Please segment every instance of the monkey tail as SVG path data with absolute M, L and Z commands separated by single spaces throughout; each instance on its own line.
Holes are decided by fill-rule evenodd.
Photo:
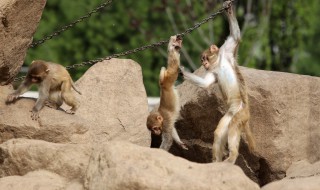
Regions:
M 76 88 L 76 87 L 73 81 L 71 81 L 71 85 L 74 90 L 81 95 L 83 94 Z
M 249 150 L 252 154 L 253 152 L 254 151 L 256 146 L 254 138 L 249 125 L 249 122 L 248 122 L 245 124 L 244 131 L 246 135 L 246 137 L 248 144 Z

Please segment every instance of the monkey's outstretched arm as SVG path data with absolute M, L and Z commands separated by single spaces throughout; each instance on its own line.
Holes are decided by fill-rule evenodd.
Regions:
M 36 102 L 35 105 L 32 110 L 32 114 L 31 116 L 33 120 L 37 120 L 39 117 L 39 112 L 43 107 L 45 103 L 49 96 L 50 85 L 50 81 L 46 80 L 42 82 L 39 87 L 39 97 Z
M 12 102 L 18 98 L 19 96 L 20 95 L 26 92 L 27 92 L 30 87 L 32 83 L 29 81 L 31 80 L 25 79 L 18 88 L 17 90 L 8 96 L 6 102 L 8 103 Z
M 173 138 L 171 132 L 169 131 L 165 131 L 167 132 L 162 132 L 162 142 L 160 146 L 160 149 L 163 149 L 167 151 L 169 150 L 173 142 Z
M 181 69 L 181 71 L 184 77 L 184 79 L 189 81 L 198 86 L 203 87 L 201 88 L 206 88 L 210 86 L 212 84 L 218 81 L 215 75 L 211 72 L 207 72 L 204 78 L 198 76 L 192 73 L 185 71 L 183 70 L 185 69 Z
M 174 141 L 183 149 L 188 150 L 188 148 L 185 143 L 182 142 L 179 136 L 175 127 L 173 127 L 172 132 L 172 136 Z
M 220 51 L 225 51 L 225 53 L 234 53 L 235 57 L 237 54 L 237 49 L 239 44 L 241 40 L 241 35 L 239 26 L 234 12 L 232 4 L 230 1 L 226 1 L 223 5 L 225 7 L 229 6 L 229 7 L 226 11 L 227 18 L 228 18 L 230 34 L 229 36 L 221 48 Z
M 236 42 L 240 42 L 241 38 L 240 29 L 234 12 L 233 7 L 231 2 L 230 5 L 228 9 L 226 10 L 226 14 L 228 18 L 229 25 L 230 35 Z M 229 1 L 224 2 L 227 3 L 229 3 Z

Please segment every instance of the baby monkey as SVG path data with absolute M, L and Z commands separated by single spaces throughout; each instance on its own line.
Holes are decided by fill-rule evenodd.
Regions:
M 19 96 L 27 91 L 31 86 L 33 84 L 39 85 L 39 97 L 36 102 L 35 105 L 31 111 L 32 112 L 31 116 L 33 120 L 37 120 L 39 117 L 39 112 L 43 107 L 45 103 L 50 107 L 57 109 L 65 102 L 67 105 L 71 106 L 71 109 L 66 111 L 67 113 L 72 114 L 79 108 L 79 104 L 74 95 L 70 88 L 72 88 L 80 94 L 81 94 L 75 87 L 71 77 L 66 69 L 62 66 L 58 64 L 44 61 L 42 60 L 34 60 L 31 64 L 25 79 L 15 92 L 8 96 L 6 102 L 11 103 L 15 101 Z
M 169 41 L 168 48 L 168 64 L 167 69 L 163 67 L 161 68 L 160 75 L 159 84 L 161 89 L 160 92 L 160 104 L 158 110 L 154 111 L 150 113 L 147 119 L 147 127 L 151 132 L 153 134 L 158 135 L 162 135 L 162 142 L 160 148 L 168 151 L 173 143 L 173 140 L 184 149 L 188 149 L 186 145 L 181 141 L 177 132 L 174 125 L 178 117 L 180 108 L 179 99 L 178 95 L 174 87 L 174 84 L 178 77 L 179 72 L 180 60 L 180 55 L 179 51 L 182 45 L 182 40 L 180 36 L 171 36 Z

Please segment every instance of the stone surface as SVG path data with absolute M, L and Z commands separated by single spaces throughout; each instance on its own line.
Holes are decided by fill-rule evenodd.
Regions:
M 69 183 L 66 179 L 54 173 L 49 172 L 44 170 L 36 170 L 38 171 L 30 172 L 23 176 L 12 176 L 1 178 L 0 179 L 0 189 L 5 190 L 63 190 L 61 189 L 68 190 L 83 190 L 83 186 L 78 182 L 73 182 Z
M 146 127 L 146 119 L 148 115 L 148 108 L 147 97 L 142 78 L 142 71 L 140 65 L 131 60 L 125 59 L 111 59 L 113 60 L 101 62 L 92 66 L 76 83 L 82 94 L 79 98 L 81 105 L 77 113 L 77 115 L 87 120 L 92 124 L 90 130 L 94 133 L 96 143 L 109 140 L 125 140 L 137 144 L 146 146 L 150 146 L 150 134 Z
M 42 169 L 55 173 L 70 180 L 77 179 L 81 179 L 84 175 L 88 164 L 91 151 L 91 146 L 87 144 L 62 144 L 46 142 L 41 140 L 17 139 L 11 139 L 0 145 L 0 177 L 15 175 L 24 175 L 29 172 L 37 170 Z
M 141 67 L 136 63 L 130 60 L 126 60 L 112 59 L 113 60 L 94 64 L 79 80 L 76 84 L 82 93 L 82 95 L 75 94 L 77 98 L 80 102 L 80 106 L 75 115 L 66 114 L 63 110 L 57 110 L 45 107 L 40 111 L 40 118 L 37 122 L 32 120 L 30 111 L 34 105 L 35 100 L 28 98 L 20 98 L 13 104 L 6 105 L 5 101 L 8 95 L 13 92 L 12 85 L 0 86 L 0 143 L 12 138 L 19 138 L 40 139 L 50 142 L 65 143 L 69 142 L 76 143 L 84 143 L 89 142 L 98 143 L 115 139 L 126 140 L 141 145 L 146 146 L 150 146 L 150 135 L 145 125 L 146 119 L 148 112 L 147 96 L 143 85 Z M 70 109 L 65 104 L 63 109 Z
M 311 164 L 307 161 L 305 160 L 301 160 L 303 161 L 299 161 L 292 164 L 287 171 L 286 178 L 282 179 L 282 180 L 270 183 L 263 187 L 262 190 L 293 190 L 291 189 L 298 190 L 316 190 L 320 189 L 320 162 L 317 162 L 313 164 Z
M 41 17 L 43 9 L 46 3 L 46 0 L 1 0 L 0 3 L 0 70 L 0 84 L 5 84 L 11 81 L 16 75 L 19 71 L 22 65 L 26 55 L 27 50 L 32 41 L 33 37 Z
M 25 98 L 20 98 L 13 104 L 6 105 L 5 102 L 8 94 L 14 92 L 11 85 L 6 86 L 0 86 L 0 143 L 1 143 L 13 138 L 20 138 L 39 139 L 51 142 L 63 143 L 68 142 L 86 142 L 90 137 L 88 131 L 91 125 L 86 120 L 76 115 L 69 115 L 60 110 L 56 110 L 46 107 L 43 108 L 40 113 L 40 119 L 37 121 L 32 120 L 30 111 L 35 103 L 35 99 Z
M 248 149 L 246 144 L 242 142 L 240 148 L 240 155 L 237 160 L 236 164 L 240 166 L 250 178 L 263 185 L 269 182 L 285 177 L 285 172 L 292 163 L 299 160 L 306 159 L 312 162 L 316 161 L 320 159 L 320 130 L 319 126 L 320 120 L 320 78 L 286 73 L 257 70 L 253 69 L 241 68 L 248 85 L 248 92 L 249 96 L 251 117 L 250 124 L 254 135 L 255 135 L 257 147 L 255 155 L 248 153 Z M 199 88 L 188 82 L 184 82 L 178 87 L 181 98 L 180 99 L 182 107 L 180 112 L 181 116 L 176 125 L 179 135 L 190 147 L 189 151 L 185 151 L 173 146 L 171 150 L 175 155 L 178 155 L 193 161 L 204 163 L 211 162 L 212 157 L 211 153 L 213 138 L 213 132 L 223 114 L 226 110 L 217 86 L 213 85 L 207 90 Z M 196 71 L 199 75 L 204 73 L 203 67 Z M 253 172 L 246 166 L 245 161 L 248 163 Z
M 154 190 L 160 189 L 173 190 L 185 189 L 192 190 L 206 190 L 218 188 L 222 190 L 234 190 L 238 189 L 255 190 L 259 189 L 258 185 L 250 180 L 242 171 L 239 167 L 226 163 L 218 163 L 202 164 L 194 163 L 172 155 L 162 150 L 143 147 L 125 142 L 118 142 L 114 141 L 96 146 L 89 163 L 85 183 L 85 188 L 89 190 L 102 190 L 106 189 L 111 190 L 125 189 Z

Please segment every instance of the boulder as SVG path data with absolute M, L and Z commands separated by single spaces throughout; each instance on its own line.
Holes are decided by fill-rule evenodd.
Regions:
M 41 110 L 39 120 L 37 121 L 32 120 L 30 111 L 35 103 L 35 99 L 27 98 L 20 98 L 13 104 L 6 105 L 5 101 L 8 94 L 12 93 L 13 89 L 11 85 L 1 86 L 0 87 L 1 92 L 0 97 L 0 143 L 1 143 L 13 138 L 20 138 L 39 139 L 51 142 L 63 143 L 70 142 L 76 143 L 77 142 L 86 142 L 90 139 L 90 135 L 88 132 L 90 125 L 86 120 L 76 115 L 69 115 L 60 110 L 56 110 L 46 107 Z
M 316 190 L 320 189 L 320 162 L 317 162 L 313 164 L 311 164 L 307 161 L 306 160 L 302 160 L 295 163 L 291 165 L 287 171 L 286 176 L 286 178 L 282 179 L 282 180 L 270 183 L 266 185 L 261 189 L 263 190 L 293 190 L 291 189 L 298 190 Z
M 22 65 L 26 55 L 27 50 L 32 41 L 33 37 L 41 17 L 43 9 L 46 3 L 46 0 L 1 0 L 0 3 L 0 70 L 0 83 L 1 85 L 9 83 L 16 76 L 20 69 Z
M 20 139 L 11 139 L 0 145 L 0 177 L 10 176 L 15 175 L 24 175 L 29 172 L 41 169 L 56 173 L 65 178 L 69 180 L 77 179 L 81 179 L 84 175 L 88 164 L 91 152 L 91 146 L 87 144 L 64 144 L 52 143 L 40 140 Z
M 218 163 L 200 164 L 191 162 L 182 158 L 176 157 L 166 151 L 139 146 L 125 142 L 114 141 L 96 146 L 91 157 L 85 180 L 85 188 L 89 190 L 102 190 L 106 189 L 110 190 L 125 189 L 154 190 L 160 189 L 173 190 L 185 189 L 192 190 L 207 190 L 217 188 L 224 190 L 234 190 L 239 189 L 254 190 L 258 190 L 259 186 L 248 178 L 239 167 L 226 163 Z
M 69 182 L 64 178 L 54 173 L 43 170 L 38 170 L 36 171 L 30 172 L 23 176 L 12 176 L 1 178 L 0 179 L 0 189 L 7 190 L 33 190 L 37 189 L 42 190 L 62 190 L 60 189 L 69 190 L 83 190 L 83 186 L 78 182 Z
M 80 101 L 80 106 L 75 115 L 66 114 L 63 110 L 56 110 L 51 108 L 45 107 L 40 111 L 40 118 L 37 122 L 32 120 L 30 111 L 34 105 L 36 99 L 24 98 L 20 98 L 13 104 L 6 105 L 5 101 L 8 95 L 14 91 L 11 85 L 1 86 L 0 103 L 0 143 L 12 138 L 18 138 L 41 139 L 49 142 L 64 143 L 88 143 L 86 142 L 98 143 L 111 140 L 126 140 L 139 145 L 149 146 L 150 142 L 150 135 L 145 125 L 147 114 L 148 116 L 148 106 L 146 92 L 143 85 L 141 67 L 135 62 L 131 60 L 111 59 L 113 60 L 98 63 L 92 66 L 76 83 L 83 95 L 76 94 L 77 99 Z M 67 105 L 62 105 L 63 109 L 69 109 Z
M 109 61 L 104 61 L 91 66 L 88 70 L 76 83 L 82 94 L 79 98 L 81 105 L 77 113 L 77 115 L 87 120 L 92 124 L 90 129 L 93 133 L 95 142 L 100 142 L 110 140 L 125 140 L 139 145 L 148 146 L 150 145 L 150 134 L 146 127 L 146 119 L 148 115 L 148 108 L 147 95 L 143 83 L 142 71 L 140 65 L 133 61 L 128 59 L 112 59 Z
M 266 71 L 244 68 L 241 69 L 247 82 L 250 106 L 251 117 L 250 124 L 256 140 L 257 148 L 254 155 L 248 152 L 247 144 L 242 142 L 240 146 L 240 155 L 237 160 L 236 164 L 240 166 L 250 178 L 262 185 L 275 180 L 280 179 L 285 177 L 285 172 L 292 163 L 299 160 L 306 159 L 311 162 L 316 161 L 320 159 L 320 130 L 319 126 L 320 120 L 320 78 L 287 73 Z M 180 96 L 181 106 L 180 119 L 176 122 L 176 127 L 180 136 L 190 147 L 189 151 L 182 150 L 174 145 L 170 151 L 176 155 L 180 156 L 192 161 L 203 163 L 211 162 L 212 158 L 212 153 L 213 133 L 219 121 L 226 111 L 219 89 L 216 85 L 212 85 L 208 90 L 193 86 L 190 82 L 186 81 L 178 86 Z M 201 66 L 195 73 L 203 76 L 204 70 Z

